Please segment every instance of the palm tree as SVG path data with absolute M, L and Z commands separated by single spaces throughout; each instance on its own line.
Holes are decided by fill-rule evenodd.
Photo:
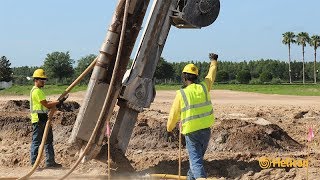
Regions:
M 295 36 L 296 35 L 292 32 L 287 32 L 283 34 L 282 33 L 283 37 L 282 43 L 286 45 L 288 45 L 289 53 L 289 82 L 292 83 L 291 74 L 291 44 L 292 44 L 296 43 Z
M 303 64 L 303 70 L 302 68 L 303 74 L 303 84 L 305 84 L 305 69 L 304 56 L 305 52 L 304 49 L 306 45 L 306 44 L 310 42 L 310 38 L 308 33 L 306 32 L 300 32 L 297 36 L 297 41 L 298 45 L 301 45 L 302 46 L 302 50 L 303 60 L 302 58 Z
M 317 82 L 316 78 L 317 80 L 316 65 L 316 56 L 317 56 L 316 52 L 318 47 L 319 47 L 320 43 L 320 36 L 316 35 L 314 35 L 311 37 L 310 46 L 312 46 L 314 49 L 314 81 L 315 85 Z

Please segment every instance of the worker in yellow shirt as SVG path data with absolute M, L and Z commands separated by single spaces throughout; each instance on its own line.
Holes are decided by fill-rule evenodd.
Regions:
M 56 105 L 61 104 L 67 99 L 67 96 L 58 101 L 52 101 L 50 102 L 46 100 L 46 97 L 42 89 L 44 87 L 47 77 L 43 69 L 38 69 L 34 71 L 33 76 L 34 85 L 30 93 L 30 102 L 31 120 L 33 129 L 31 149 L 31 162 L 32 166 L 35 162 L 38 154 L 39 145 L 40 146 L 45 127 L 46 123 L 48 119 L 48 109 L 55 109 Z M 63 166 L 60 164 L 55 162 L 55 158 L 53 144 L 53 135 L 51 125 L 50 127 L 45 145 L 46 159 L 46 167 L 51 168 L 58 168 Z
M 184 68 L 182 73 L 183 89 L 178 90 L 171 108 L 167 125 L 167 137 L 173 136 L 172 130 L 176 127 L 177 122 L 180 120 L 182 125 L 181 133 L 185 136 L 186 146 L 189 156 L 189 163 L 190 167 L 187 176 L 189 180 L 203 178 L 207 178 L 203 163 L 203 158 L 209 142 L 211 133 L 210 127 L 213 125 L 214 121 L 213 107 L 211 102 L 210 91 L 216 76 L 218 55 L 213 53 L 208 55 L 211 61 L 209 71 L 204 81 L 197 83 L 199 69 L 193 64 L 187 64 Z

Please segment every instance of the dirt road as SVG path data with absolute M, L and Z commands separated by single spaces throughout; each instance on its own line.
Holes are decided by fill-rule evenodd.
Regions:
M 216 122 L 212 130 L 212 137 L 205 158 L 205 165 L 209 176 L 224 179 L 306 179 L 306 168 L 290 167 L 275 167 L 263 169 L 259 164 L 259 159 L 264 156 L 272 160 L 276 158 L 299 160 L 309 160 L 309 179 L 316 179 L 320 174 L 320 139 L 319 135 L 320 123 L 320 97 L 271 95 L 220 90 L 212 90 L 211 94 L 215 112 Z M 177 174 L 177 142 L 167 143 L 163 136 L 170 107 L 175 95 L 175 91 L 158 91 L 154 102 L 151 107 L 139 115 L 126 155 L 136 170 L 136 175 L 144 175 L 148 173 L 164 173 Z M 21 176 L 30 169 L 29 160 L 29 151 L 31 139 L 31 129 L 28 111 L 26 104 L 27 96 L 0 96 L 0 177 L 15 176 Z M 42 169 L 36 172 L 35 176 L 62 176 L 77 158 L 77 149 L 67 144 L 67 138 L 70 134 L 76 115 L 77 110 L 75 107 L 73 112 L 58 112 L 53 124 L 56 156 L 58 161 L 64 165 L 65 169 L 55 170 Z M 74 178 L 81 176 L 85 179 L 90 178 L 99 178 L 106 173 L 106 165 L 97 161 L 91 161 L 85 164 L 81 164 L 74 174 Z M 69 100 L 80 103 L 84 96 L 84 92 L 71 93 Z M 188 169 L 187 152 L 183 151 L 182 171 L 185 175 Z M 309 127 L 313 127 L 315 137 L 310 144 L 306 140 Z M 24 103 L 13 103 L 9 100 L 20 100 Z M 53 100 L 59 96 L 48 96 Z M 310 157 L 306 148 L 309 147 Z

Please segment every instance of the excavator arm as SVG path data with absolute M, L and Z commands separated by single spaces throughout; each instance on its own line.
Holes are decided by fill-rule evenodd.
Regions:
M 119 0 L 116 10 L 114 14 L 104 42 L 101 47 L 99 56 L 91 77 L 86 94 L 78 115 L 69 142 L 84 146 L 89 140 L 101 112 L 104 112 L 101 125 L 95 138 L 91 145 L 91 149 L 86 155 L 86 159 L 90 159 L 94 158 L 106 162 L 107 149 L 105 132 L 107 127 L 106 122 L 110 120 L 116 103 L 118 104 L 119 108 L 114 125 L 111 132 L 110 143 L 114 150 L 119 153 L 124 157 L 138 114 L 151 105 L 155 97 L 155 91 L 153 79 L 156 66 L 159 60 L 171 27 L 172 25 L 178 28 L 201 28 L 212 24 L 218 16 L 220 8 L 220 0 L 154 0 L 146 24 L 138 49 L 130 69 L 126 70 L 132 50 L 141 27 L 149 2 L 149 0 L 131 0 L 129 5 L 122 51 L 118 52 L 118 49 L 125 6 L 125 0 Z M 115 60 L 118 53 L 120 53 L 121 60 L 119 66 L 115 72 Z M 105 110 L 101 109 L 106 96 L 110 96 Z M 111 78 L 115 78 L 117 82 L 110 87 Z M 113 159 L 116 163 L 118 159 Z

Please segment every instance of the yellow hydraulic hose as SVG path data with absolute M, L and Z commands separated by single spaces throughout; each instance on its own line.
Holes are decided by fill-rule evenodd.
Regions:
M 38 152 L 38 154 L 35 162 L 31 170 L 25 175 L 20 178 L 17 179 L 21 180 L 28 179 L 35 171 L 39 165 L 42 157 L 44 147 L 47 137 L 49 130 L 49 126 L 50 128 L 52 118 L 54 113 L 56 109 L 51 109 L 48 116 L 48 120 L 47 120 L 43 136 Z
M 38 152 L 37 158 L 31 170 L 25 175 L 19 178 L 14 178 L 17 179 L 28 179 L 35 171 L 39 165 L 43 153 L 44 145 L 46 141 L 49 129 L 49 128 L 51 125 L 51 121 L 53 116 L 55 112 L 55 109 L 52 109 L 49 113 L 44 132 L 40 146 Z M 71 91 L 74 87 L 76 85 L 92 70 L 97 60 L 97 57 L 86 69 L 74 82 L 70 85 L 58 99 L 60 99 L 62 98 Z
M 112 97 L 110 97 L 111 92 L 113 89 L 114 84 L 116 80 L 115 79 L 115 74 L 117 73 L 119 65 L 121 52 L 122 50 L 123 43 L 126 25 L 127 17 L 127 13 L 129 6 L 129 0 L 126 0 L 123 23 L 121 31 L 120 39 L 119 44 L 115 65 L 112 75 L 112 76 L 108 90 L 107 95 L 103 104 L 103 106 L 99 116 L 98 120 L 94 129 L 86 146 L 75 163 L 69 171 L 69 172 L 63 176 L 58 180 L 62 180 L 69 176 L 75 169 L 79 164 L 84 156 L 90 148 L 99 128 L 105 113 L 107 106 L 108 103 Z M 108 178 L 110 178 L 110 174 L 108 174 Z M 110 169 L 109 168 L 108 173 L 110 173 Z M 107 164 L 110 165 L 110 162 Z M 109 150 L 108 153 L 110 153 Z
M 130 0 L 126 0 L 124 14 L 123 18 L 123 22 L 121 31 L 121 35 L 120 37 L 118 50 L 116 58 L 116 62 L 117 68 L 116 70 L 115 68 L 112 77 L 112 81 L 114 78 L 115 74 L 117 71 L 118 67 L 120 60 L 122 50 L 123 46 L 124 35 L 125 33 L 126 25 L 128 14 L 128 12 L 127 12 L 129 8 Z M 111 176 L 111 170 L 110 172 L 111 166 L 110 168 L 111 164 L 110 151 L 111 151 L 110 140 L 110 135 L 108 138 L 108 180 L 110 180 Z M 112 85 L 108 90 L 108 95 L 111 91 L 109 93 L 110 88 L 114 88 L 112 87 L 114 83 L 115 82 L 111 81 Z M 107 122 L 109 128 L 109 119 L 107 119 Z
M 186 180 L 187 178 L 187 176 L 183 176 L 168 174 L 151 174 L 149 175 L 153 178 L 166 179 L 175 179 Z
M 186 180 L 187 178 L 187 176 L 181 176 L 181 148 L 182 140 L 182 136 L 181 132 L 182 130 L 181 121 L 179 124 L 179 151 L 178 168 L 178 175 L 164 174 L 151 174 L 149 175 L 153 178 L 166 179 L 171 179 Z
M 96 63 L 98 58 L 95 58 L 94 61 L 92 61 L 90 65 L 81 73 L 75 81 L 72 81 L 74 82 L 70 85 L 69 86 L 60 96 L 58 99 L 59 100 L 69 93 L 74 87 L 75 86 L 91 71 L 94 67 Z
M 179 178 L 178 179 L 180 180 L 181 178 L 180 179 L 181 175 L 181 142 L 182 136 L 181 138 L 182 134 L 181 136 L 182 126 L 180 121 L 179 126 L 179 163 L 178 172 L 178 176 Z
M 111 176 L 111 170 L 110 172 L 111 167 L 110 169 L 111 164 L 110 159 L 111 159 L 110 156 L 110 134 L 107 134 L 108 138 L 107 144 L 108 146 L 108 163 L 107 161 L 108 168 L 107 173 L 108 171 L 108 180 L 110 180 Z M 107 122 L 108 124 L 107 125 L 108 127 L 106 128 L 110 128 L 109 122 Z M 106 131 L 111 131 L 109 129 Z

